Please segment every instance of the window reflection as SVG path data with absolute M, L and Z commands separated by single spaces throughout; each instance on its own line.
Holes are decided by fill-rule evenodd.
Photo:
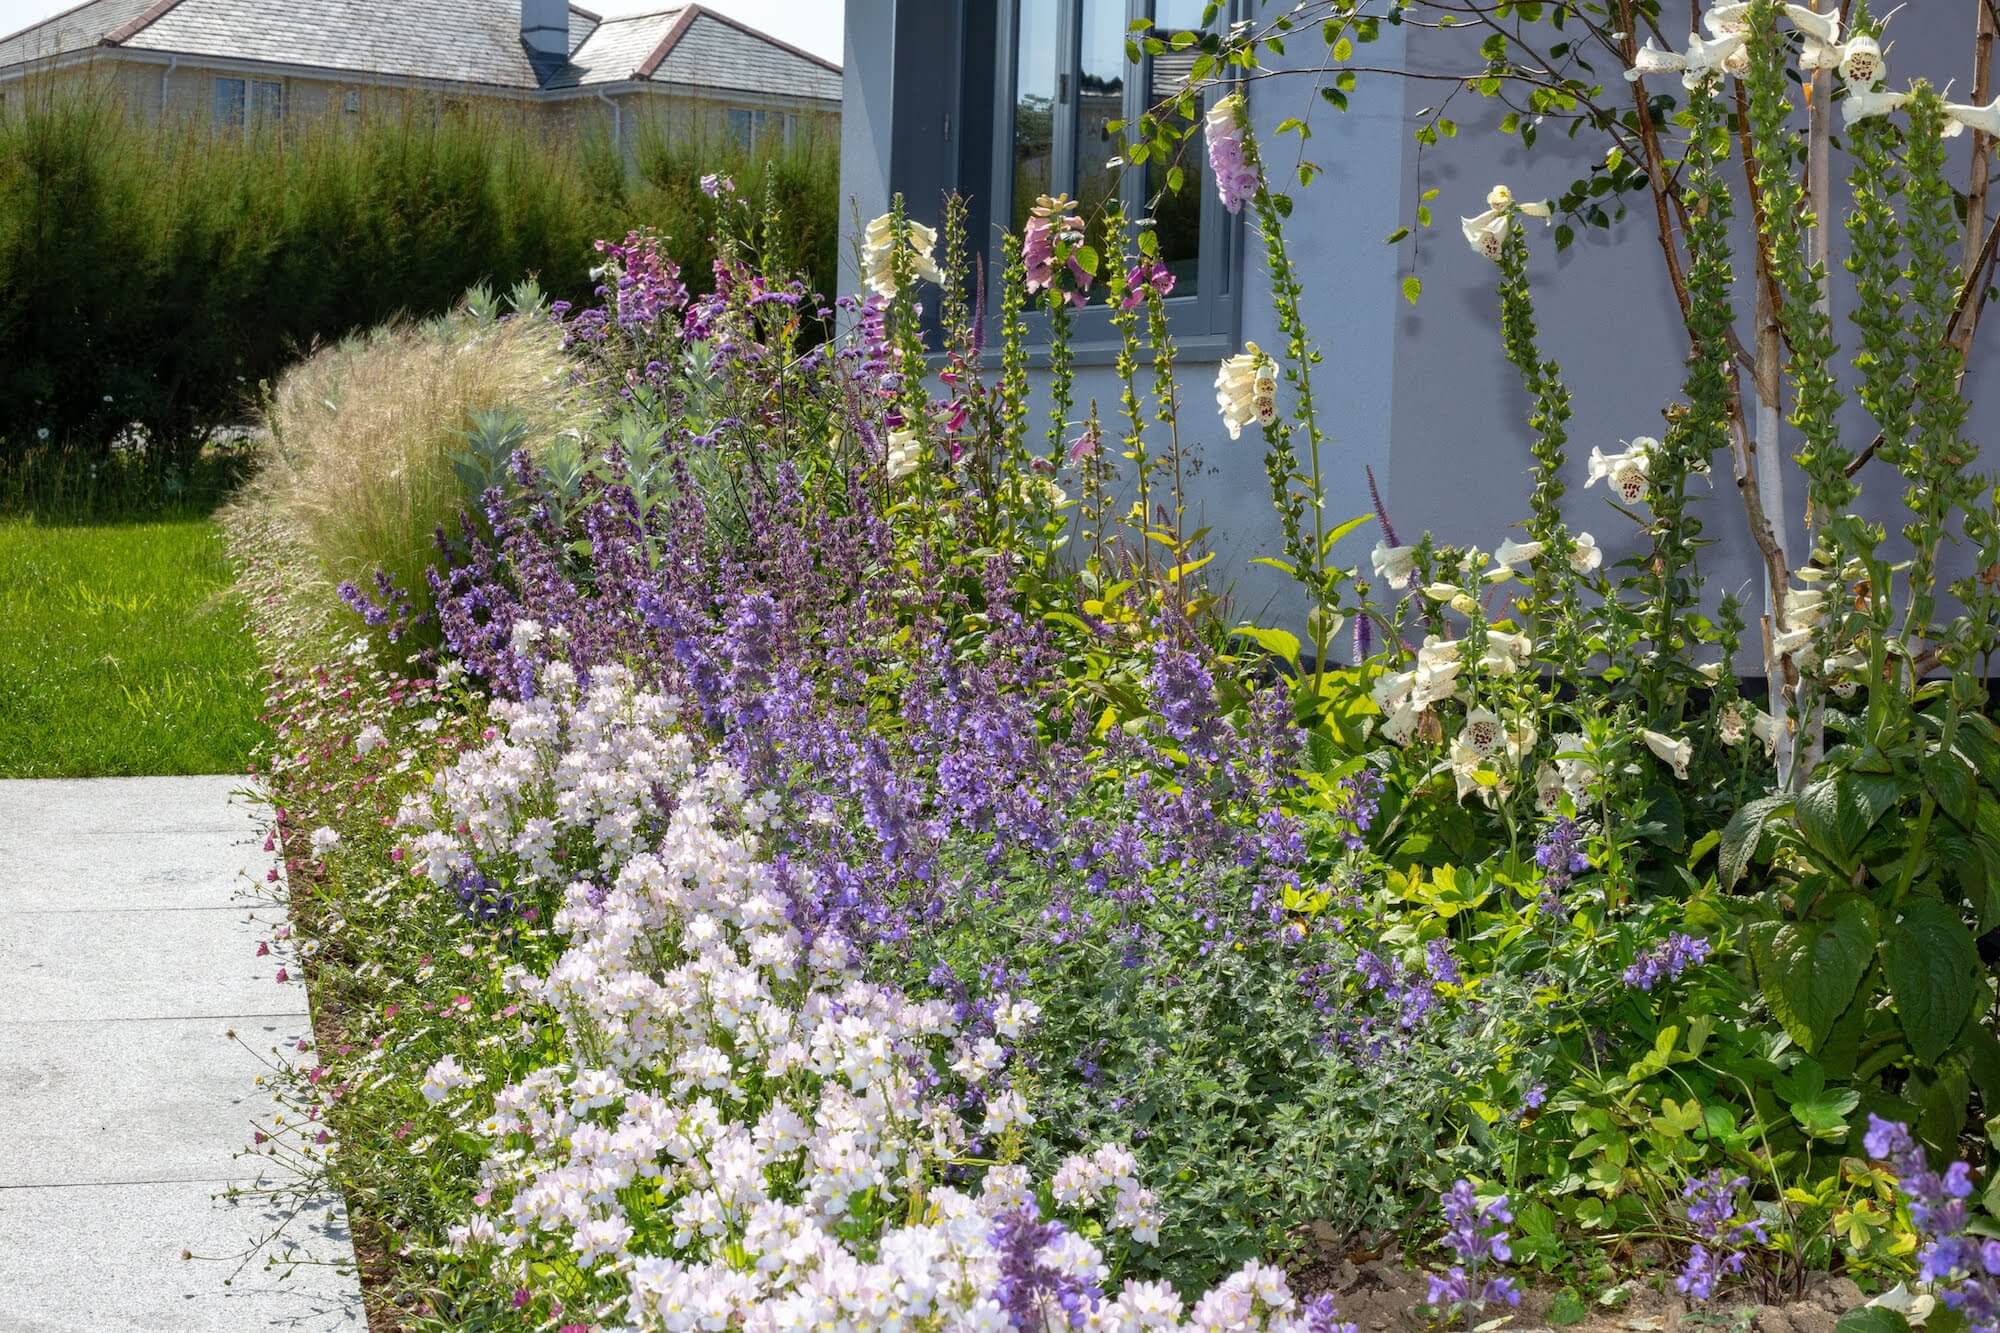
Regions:
M 1076 111 L 1076 196 L 1081 216 L 1094 225 L 1107 204 L 1119 196 L 1120 172 L 1108 165 L 1112 158 L 1122 156 L 1122 137 L 1111 132 L 1110 124 L 1124 119 L 1126 0 L 1083 0 L 1079 39 L 1080 73 Z
M 1038 196 L 1053 192 L 1054 118 L 1059 63 L 1057 43 L 1059 0 L 1019 0 L 1014 123 L 1014 165 L 1012 191 L 1012 229 L 1020 233 Z
M 1172 161 L 1148 161 L 1145 188 L 1145 200 L 1157 199 L 1152 214 L 1160 247 L 1160 260 L 1176 278 L 1175 295 L 1193 296 L 1198 290 L 1201 217 L 1206 188 L 1203 140 L 1199 133 L 1187 141 L 1178 160 L 1186 175 L 1179 191 L 1165 192 Z M 1169 50 L 1151 61 L 1147 106 L 1155 105 L 1176 93 L 1194 64 L 1195 52 Z M 1200 29 L 1207 0 L 1155 0 L 1153 32 L 1164 40 L 1173 32 Z

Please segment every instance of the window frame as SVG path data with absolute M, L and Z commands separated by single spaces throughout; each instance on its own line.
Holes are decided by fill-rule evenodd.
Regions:
M 1183 187 L 1198 190 L 1202 203 L 1196 293 L 1166 299 L 1167 324 L 1183 356 L 1192 360 L 1223 357 L 1235 351 L 1240 331 L 1239 259 L 1244 241 L 1242 220 L 1225 209 L 1209 183 L 1207 162 L 1199 141 L 1189 141 L 1190 178 Z M 996 275 L 1004 270 L 1003 231 L 1013 216 L 1013 158 L 1021 5 L 1034 0 L 1000 0 L 1000 40 L 994 44 L 994 115 L 989 188 L 992 237 L 987 254 L 988 271 Z M 1083 0 L 1058 0 L 1056 45 L 1066 64 L 1067 100 L 1059 100 L 1051 136 L 1051 175 L 1057 183 L 1074 181 L 1077 158 L 1076 101 L 1080 80 Z M 1077 362 L 1091 365 L 1111 358 L 1120 343 L 1108 311 L 1100 302 L 1073 313 L 1072 335 Z M 1129 126 L 1150 106 L 1154 60 L 1146 55 L 1137 66 L 1124 64 L 1123 119 Z M 1127 162 L 1121 170 L 1120 194 L 1129 217 L 1144 216 L 1146 167 Z M 1025 313 L 1030 351 L 1044 361 L 1051 337 L 1047 312 L 1032 308 Z M 1125 0 L 1125 36 L 1136 21 L 1152 19 L 1156 0 Z M 1227 0 L 1216 22 L 1225 28 L 1235 18 L 1243 0 Z
M 229 75 L 214 75 L 211 80 L 211 106 L 214 123 L 220 127 L 246 132 L 254 125 L 282 123 L 285 114 L 286 86 L 284 80 L 258 78 L 251 74 Z M 234 86 L 230 102 L 225 103 L 225 89 Z

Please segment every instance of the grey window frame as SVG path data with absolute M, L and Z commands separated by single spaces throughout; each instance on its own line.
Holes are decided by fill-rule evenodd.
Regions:
M 212 116 L 217 125 L 246 131 L 251 125 L 283 122 L 285 109 L 285 85 L 282 80 L 260 79 L 246 74 L 241 76 L 227 75 L 214 76 L 211 83 Z M 233 86 L 233 104 L 224 104 L 225 90 Z
M 1172 296 L 1165 302 L 1170 330 L 1184 359 L 1196 360 L 1233 354 L 1240 336 L 1241 305 L 1238 279 L 1244 240 L 1243 220 L 1225 210 L 1210 183 L 1205 154 L 1198 137 L 1187 147 L 1190 178 L 1182 188 L 1199 190 L 1202 201 L 1197 290 L 1192 296 Z M 987 261 L 990 274 L 1003 272 L 1002 230 L 1013 214 L 1013 146 L 1021 0 L 1000 0 L 1002 39 L 996 43 L 994 63 L 994 127 L 989 199 L 994 228 Z M 1059 0 L 1056 46 L 1066 62 L 1068 102 L 1060 105 L 1052 131 L 1051 176 L 1057 182 L 1073 181 L 1077 156 L 1074 108 L 1081 62 L 1083 0 Z M 1100 364 L 1115 357 L 1119 342 L 1106 308 L 1098 301 L 1072 316 L 1073 347 L 1078 364 Z M 1123 120 L 1133 124 L 1148 107 L 1154 61 L 1146 56 L 1137 69 L 1126 63 Z M 1146 168 L 1126 163 L 1121 173 L 1120 195 L 1129 217 L 1144 216 Z M 1029 347 L 1036 360 L 1045 359 L 1050 336 L 1047 312 L 1031 309 L 1027 317 Z M 1134 22 L 1153 18 L 1154 0 L 1125 0 L 1127 33 Z M 1242 0 L 1228 0 L 1216 22 L 1225 29 L 1242 8 Z

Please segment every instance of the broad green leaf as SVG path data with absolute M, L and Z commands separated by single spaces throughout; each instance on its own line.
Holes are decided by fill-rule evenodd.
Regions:
M 1919 766 L 1926 787 L 1934 797 L 1940 810 L 1968 831 L 1976 829 L 1976 806 L 1978 795 L 1972 771 L 1962 759 L 1950 752 L 1936 752 L 1924 757 Z
M 1902 1314 L 1882 1306 L 1863 1306 L 1841 1315 L 1836 1326 L 1836 1333 L 1911 1333 L 1911 1326 Z
M 1809 846 L 1845 870 L 1851 868 L 1855 856 L 1879 812 L 1872 807 L 1858 786 L 1843 775 L 1812 783 L 1797 798 L 1795 810 L 1799 828 Z
M 1232 630 L 1232 634 L 1250 639 L 1266 650 L 1297 669 L 1301 647 L 1300 640 L 1288 631 L 1252 626 L 1241 626 Z
M 1839 902 L 1831 919 L 1755 923 L 1749 929 L 1750 951 L 1759 984 L 1785 1030 L 1807 1051 L 1816 1050 L 1851 1003 L 1874 954 L 1877 936 L 1872 907 L 1852 896 Z
M 1880 950 L 1886 979 L 1909 1047 L 1926 1063 L 1934 1063 L 1954 1045 L 1979 995 L 1979 960 L 1974 942 L 1955 908 L 1936 898 L 1918 897 L 1904 902 L 1899 919 L 1884 931 Z
M 1771 817 L 1788 804 L 1790 797 L 1774 796 L 1749 802 L 1739 809 L 1723 830 L 1718 855 L 1718 876 L 1720 885 L 1725 891 L 1733 888 L 1742 877 L 1754 855 L 1765 825 Z

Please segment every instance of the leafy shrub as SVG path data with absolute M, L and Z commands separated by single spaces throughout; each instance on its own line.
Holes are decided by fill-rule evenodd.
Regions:
M 605 141 L 564 138 L 501 116 L 442 114 L 420 102 L 234 136 L 172 119 L 154 125 L 129 115 L 110 88 L 86 85 L 18 88 L 0 125 L 0 464 L 7 467 L 41 445 L 101 454 L 117 440 L 153 441 L 163 463 L 178 461 L 218 427 L 250 418 L 260 386 L 313 346 L 392 319 L 440 314 L 477 282 L 504 289 L 535 275 L 557 296 L 588 296 L 591 239 L 650 223 L 672 237 L 698 289 L 710 282 L 702 172 L 729 172 L 748 190 L 780 189 L 794 230 L 785 248 L 831 286 L 837 165 L 813 135 L 790 147 L 678 142 L 647 153 L 640 173 L 628 174 Z

